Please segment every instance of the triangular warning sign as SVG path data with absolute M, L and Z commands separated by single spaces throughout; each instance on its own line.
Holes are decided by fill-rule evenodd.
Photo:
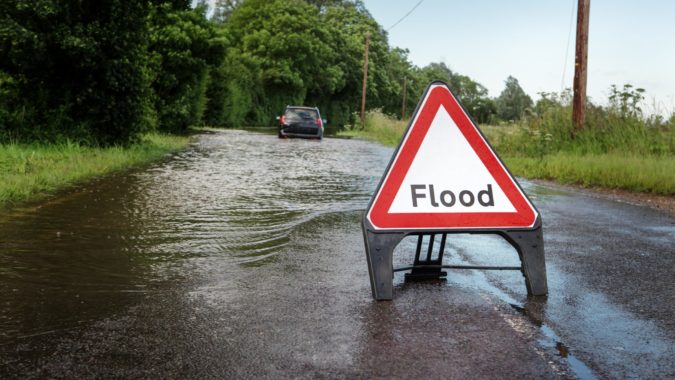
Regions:
M 433 82 L 427 89 L 397 150 L 368 208 L 366 217 L 376 230 L 411 230 L 531 228 L 535 225 L 538 215 L 537 211 L 444 82 Z

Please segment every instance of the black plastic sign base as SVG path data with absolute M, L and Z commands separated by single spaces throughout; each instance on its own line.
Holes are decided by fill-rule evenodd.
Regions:
M 433 231 L 427 231 L 426 234 L 454 234 L 459 233 L 496 234 L 502 236 L 517 250 L 521 263 L 520 269 L 524 277 L 528 295 L 540 296 L 548 293 L 544 251 L 544 245 L 541 225 L 539 221 L 535 229 L 529 230 L 459 231 L 455 230 Z M 367 260 L 373 297 L 377 300 L 391 300 L 393 296 L 393 277 L 395 269 L 393 267 L 393 252 L 396 246 L 408 235 L 418 235 L 424 233 L 423 231 L 408 232 L 377 232 L 368 221 L 364 219 L 363 226 Z M 445 272 L 440 271 L 440 268 L 471 269 L 512 269 L 510 268 L 488 267 L 466 267 L 437 265 L 431 268 L 427 265 L 418 267 L 414 265 L 410 268 L 413 274 L 416 269 L 424 274 L 424 269 L 436 269 L 437 276 L 432 276 L 433 271 L 426 271 L 425 279 L 444 277 Z

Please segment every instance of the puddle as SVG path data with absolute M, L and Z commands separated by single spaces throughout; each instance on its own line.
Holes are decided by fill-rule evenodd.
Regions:
M 143 168 L 102 177 L 29 207 L 17 208 L 0 216 L 0 341 L 69 327 L 79 321 L 103 318 L 143 300 L 134 290 L 150 287 L 167 291 L 194 281 L 193 272 L 223 265 L 243 272 L 276 262 L 277 255 L 288 245 L 291 232 L 322 214 L 364 209 L 381 173 L 372 167 L 384 168 L 392 150 L 363 141 L 326 138 L 322 142 L 299 139 L 278 139 L 269 127 L 264 134 L 238 130 L 210 132 L 189 148 L 165 160 Z

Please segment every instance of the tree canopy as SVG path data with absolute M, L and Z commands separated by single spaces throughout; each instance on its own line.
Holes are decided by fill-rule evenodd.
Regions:
M 520 86 L 517 79 L 509 75 L 505 82 L 505 88 L 496 100 L 497 115 L 504 121 L 518 120 L 524 115 L 526 110 L 532 107 L 533 101 L 524 91 Z
M 407 110 L 412 110 L 430 80 L 445 80 L 478 122 L 487 122 L 496 115 L 505 120 L 518 119 L 532 103 L 513 77 L 508 77 L 504 91 L 496 100 L 489 98 L 486 88 L 467 76 L 454 72 L 445 63 L 436 63 L 420 68 L 410 62 L 407 50 L 390 46 L 386 31 L 373 18 L 360 0 L 219 0 L 211 13 L 203 0 L 193 7 L 190 0 L 156 0 L 137 2 L 116 0 L 94 1 L 6 0 L 0 3 L 0 140 L 53 141 L 72 139 L 91 144 L 109 145 L 131 143 L 146 131 L 157 129 L 168 132 L 181 132 L 193 125 L 206 124 L 216 126 L 270 125 L 287 104 L 319 106 L 331 125 L 351 124 L 360 105 L 366 35 L 370 39 L 367 94 L 367 107 L 400 117 L 405 81 Z

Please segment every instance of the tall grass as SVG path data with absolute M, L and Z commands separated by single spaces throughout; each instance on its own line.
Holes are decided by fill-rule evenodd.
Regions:
M 384 113 L 380 110 L 367 111 L 364 125 L 359 124 L 352 126 L 348 126 L 345 130 L 338 133 L 339 136 L 364 138 L 373 141 L 389 146 L 396 146 L 399 142 L 407 126 L 407 121 L 397 119 Z
M 675 154 L 675 126 L 672 121 L 665 121 L 655 117 L 645 119 L 635 116 L 623 116 L 598 108 L 589 110 L 585 128 L 579 131 L 575 130 L 572 124 L 571 107 L 558 107 L 547 110 L 542 116 L 531 116 L 517 124 L 486 129 L 491 141 L 501 154 L 519 156 L 537 157 L 558 152 L 569 152 L 582 155 L 607 153 L 652 156 L 665 156 Z
M 585 128 L 579 131 L 575 130 L 571 121 L 571 107 L 553 107 L 539 116 L 532 116 L 516 125 L 483 128 L 488 138 L 515 174 L 532 178 L 542 178 L 587 186 L 597 186 L 668 195 L 675 195 L 675 124 L 672 118 L 667 121 L 655 116 L 647 118 L 634 114 L 624 114 L 597 107 L 589 109 Z
M 0 144 L 0 205 L 38 198 L 48 193 L 88 178 L 137 165 L 157 159 L 170 152 L 178 150 L 186 146 L 190 138 L 181 136 L 172 136 L 153 133 L 145 136 L 139 143 L 126 147 L 93 148 L 70 142 L 46 145 L 36 144 Z
M 539 158 L 506 155 L 504 159 L 507 166 L 514 174 L 531 178 L 548 179 L 567 184 L 576 184 L 588 187 L 600 187 L 612 189 L 625 189 L 638 192 L 643 192 L 666 195 L 675 195 L 675 156 L 647 156 L 616 153 L 594 154 L 579 154 L 572 152 L 558 152 Z

